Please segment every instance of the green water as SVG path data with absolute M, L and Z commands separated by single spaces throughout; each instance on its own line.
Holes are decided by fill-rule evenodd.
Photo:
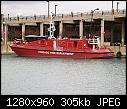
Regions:
M 118 58 L 112 59 L 82 59 L 60 58 L 49 58 L 21 57 L 14 55 L 2 55 L 1 58 L 1 91 L 2 95 L 10 94 L 11 95 L 17 95 L 21 94 L 26 95 L 24 94 L 33 95 L 41 95 L 45 94 L 56 95 L 62 94 L 63 95 L 67 94 L 72 95 L 80 94 L 85 95 L 125 95 L 126 93 L 126 60 L 125 58 L 117 59 Z

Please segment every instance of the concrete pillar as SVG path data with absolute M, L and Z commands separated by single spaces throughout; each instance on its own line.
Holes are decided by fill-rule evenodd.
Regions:
M 3 19 L 4 16 L 5 15 L 1 14 L 1 36 L 2 34 L 1 38 L 3 38 L 4 34 L 3 25 L 4 20 Z
M 122 25 L 122 29 L 121 33 L 122 31 L 121 36 L 122 34 L 121 40 L 121 44 L 124 45 L 125 32 L 125 22 L 123 20 Z
M 104 40 L 104 19 L 102 19 L 101 22 L 101 46 L 103 46 Z
M 22 27 L 22 40 L 24 40 L 25 32 L 25 24 L 23 22 Z
M 5 24 L 5 28 L 4 35 L 4 44 L 7 45 L 8 37 L 8 26 L 9 25 Z
M 59 38 L 62 39 L 63 29 L 63 22 L 62 20 L 59 24 Z
M 4 34 L 3 25 L 3 23 L 1 23 L 1 36 L 2 34 L 1 38 L 3 38 Z
M 40 36 L 43 36 L 43 23 L 40 23 Z
M 80 37 L 82 40 L 83 36 L 83 21 L 81 19 L 79 26 L 79 36 L 82 36 Z

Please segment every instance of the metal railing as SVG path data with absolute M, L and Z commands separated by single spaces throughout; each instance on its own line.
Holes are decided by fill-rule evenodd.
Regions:
M 6 22 L 7 21 L 8 23 L 8 21 L 10 22 L 13 21 L 11 22 L 15 21 L 13 22 L 18 21 L 39 21 L 47 19 L 51 20 L 49 19 L 51 18 L 46 15 L 35 15 L 33 16 L 27 16 L 15 17 L 3 18 L 3 21 Z M 71 12 L 71 14 L 58 14 L 55 16 L 53 17 L 56 18 L 61 18 L 76 17 L 91 17 L 91 12 L 79 12 L 75 13 Z M 123 10 L 117 10 L 119 11 L 114 10 L 114 12 L 110 11 L 98 11 L 92 14 L 95 16 L 98 16 L 109 15 L 109 16 L 114 14 L 114 16 L 117 15 L 126 15 L 126 10 L 125 9 Z
M 98 36 L 97 38 L 89 38 L 89 39 L 88 43 L 91 44 L 100 44 L 100 40 Z

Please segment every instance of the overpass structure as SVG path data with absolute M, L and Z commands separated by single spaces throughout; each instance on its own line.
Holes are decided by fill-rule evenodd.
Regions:
M 55 22 L 56 30 L 55 35 L 60 38 L 62 38 L 68 35 L 64 33 L 74 32 L 82 38 L 88 37 L 88 33 L 91 32 L 90 29 L 91 28 L 93 33 L 99 32 L 98 33 L 99 37 L 100 35 L 101 42 L 101 46 L 107 45 L 109 46 L 113 46 L 116 42 L 120 42 L 121 44 L 121 46 L 126 46 L 125 39 L 125 24 L 126 14 L 126 10 L 124 9 L 125 10 L 109 11 L 97 11 L 92 14 L 91 12 L 80 13 L 62 14 L 56 14 L 58 15 L 54 16 L 53 21 Z M 6 45 L 11 33 L 13 28 L 19 28 L 19 29 L 15 31 L 20 31 L 21 38 L 28 34 L 32 34 L 31 33 L 27 33 L 31 26 L 35 26 L 32 28 L 37 28 L 38 34 L 36 31 L 35 34 L 38 35 L 46 35 L 47 33 L 50 21 L 50 16 L 43 15 L 37 16 L 38 15 L 30 16 L 21 16 L 4 18 L 4 15 L 2 15 L 1 24 L 1 29 L 2 37 L 4 40 L 4 44 Z M 15 35 L 14 33 L 13 36 Z

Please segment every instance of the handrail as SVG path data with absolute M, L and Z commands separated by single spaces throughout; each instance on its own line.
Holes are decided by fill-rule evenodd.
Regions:
M 95 45 L 100 44 L 100 42 L 99 37 L 97 38 L 89 38 L 88 43 L 91 44 L 97 44 Z

